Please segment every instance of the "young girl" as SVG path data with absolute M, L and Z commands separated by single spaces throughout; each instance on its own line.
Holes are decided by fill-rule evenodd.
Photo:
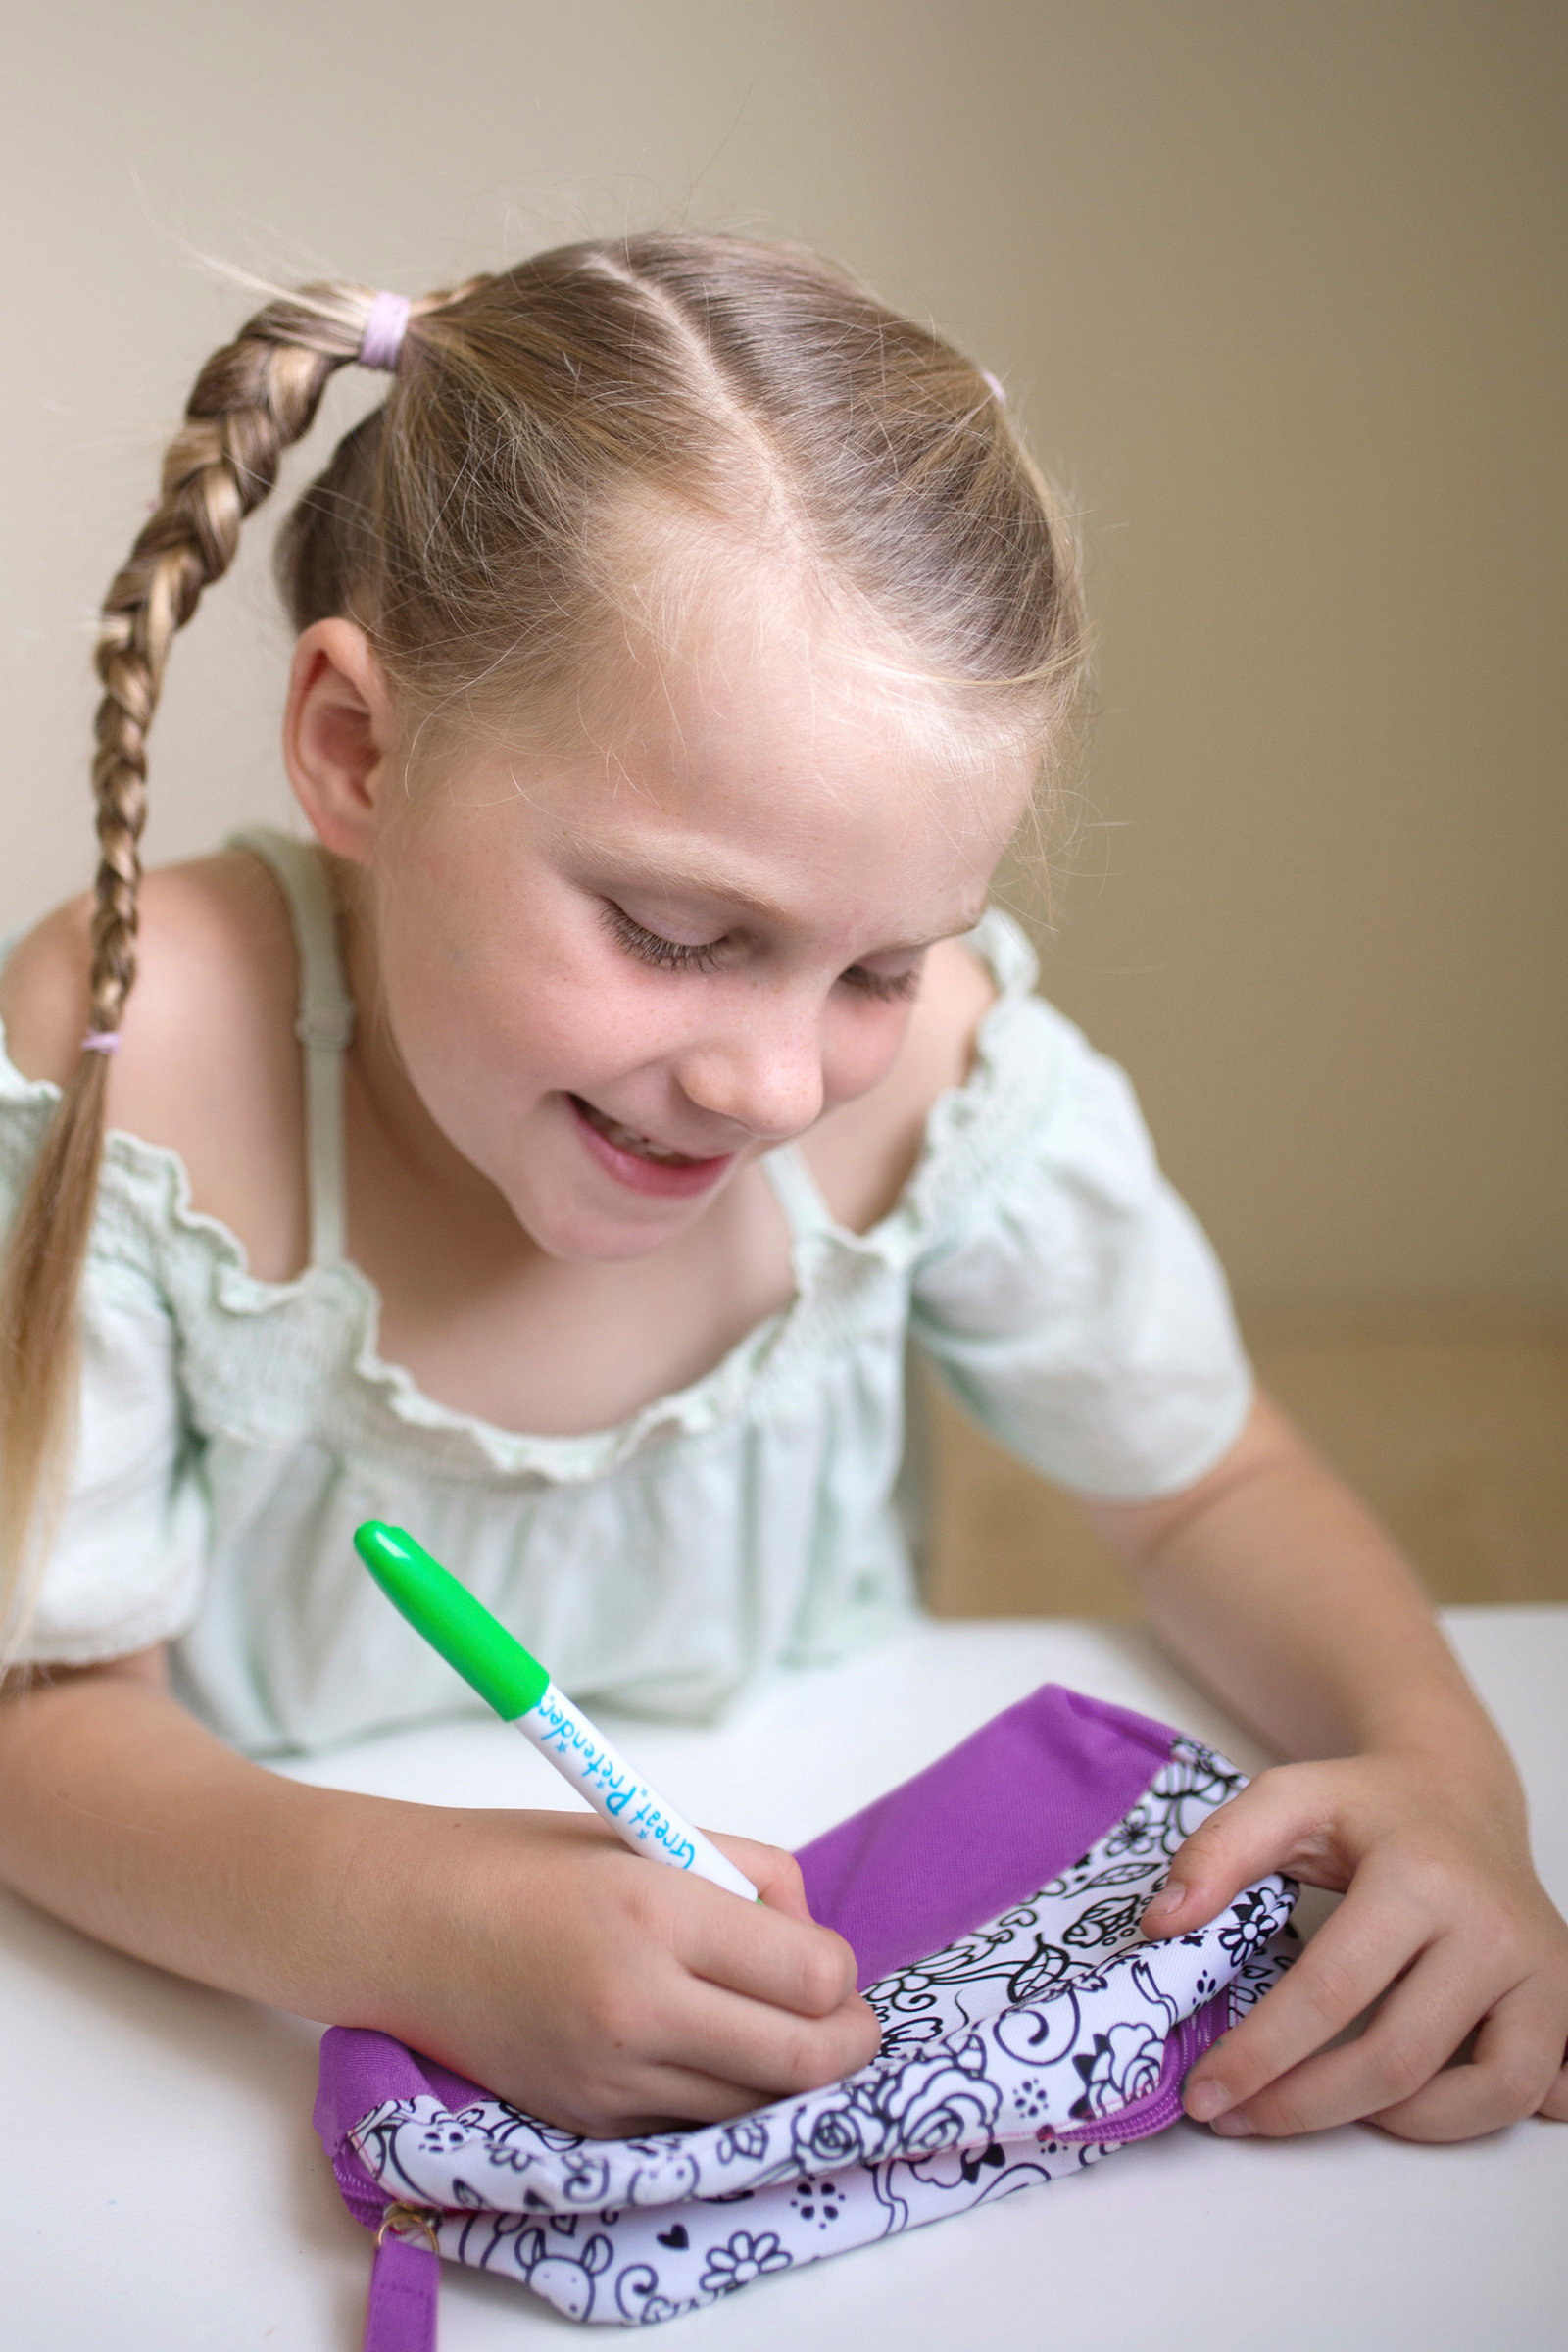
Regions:
M 249 1760 L 445 1711 L 461 1692 L 358 1568 L 349 1533 L 369 1514 L 408 1523 L 588 1701 L 700 1719 L 770 1672 L 843 1655 L 911 1607 L 901 1411 L 908 1341 L 1023 1457 L 1081 1495 L 1177 1653 L 1298 1762 L 1266 1774 L 1182 1848 L 1146 1931 L 1189 1931 L 1272 1868 L 1350 1892 L 1293 1974 L 1193 2071 L 1187 2106 L 1227 2132 L 1291 2133 L 1368 2116 L 1412 2138 L 1452 2139 L 1568 2105 L 1568 1936 L 1531 1873 L 1520 1793 L 1506 1758 L 1388 1541 L 1250 1386 L 1212 1257 L 1156 1169 L 1124 1081 L 1038 998 L 1021 935 L 985 904 L 989 875 L 1063 739 L 1083 656 L 1076 574 L 1064 524 L 983 373 L 806 256 L 740 240 L 658 235 L 561 251 L 417 304 L 339 286 L 270 304 L 201 373 L 150 519 L 107 602 L 95 782 L 102 859 L 92 901 L 53 914 L 11 954 L 1 987 L 0 1192 L 10 1223 L 2 1413 L 13 1695 L 0 1710 L 0 1871 L 16 1889 L 121 1948 L 211 1984 L 399 2035 L 542 2116 L 592 2133 L 731 2114 L 864 2063 L 876 2041 L 846 1945 L 810 1921 L 787 1856 L 729 1838 L 763 1906 L 637 1862 L 591 1818 L 417 1807 L 296 1786 Z M 139 882 L 146 735 L 170 648 L 339 367 L 359 360 L 394 380 L 291 517 L 280 571 L 297 633 L 283 752 L 314 844 L 261 835 Z M 1382 1995 L 1362 2039 L 1326 2046 Z

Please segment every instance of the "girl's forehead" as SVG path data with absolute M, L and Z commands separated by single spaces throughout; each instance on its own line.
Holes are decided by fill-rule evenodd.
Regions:
M 863 925 L 879 944 L 913 942 L 966 927 L 978 915 L 993 867 L 1024 812 L 1039 763 L 1039 746 L 1000 720 L 993 703 L 925 675 L 895 634 L 786 565 L 730 568 L 677 598 L 652 583 L 620 598 L 568 690 L 542 713 L 522 710 L 458 758 L 445 797 L 481 813 L 479 832 L 499 857 L 545 858 L 592 888 L 644 877 L 657 897 L 750 903 L 796 925 Z M 475 836 L 463 861 L 488 854 Z
M 666 693 L 636 713 L 634 722 L 537 774 L 522 831 L 529 844 L 592 886 L 641 889 L 647 906 L 710 906 L 800 931 L 864 929 L 863 946 L 912 945 L 969 927 L 982 909 L 988 879 L 1028 799 L 1027 763 L 965 756 L 883 707 L 882 696 L 813 693 L 799 675 L 759 662 L 730 688 L 670 676 Z
M 817 941 L 823 952 L 850 962 L 863 954 L 915 947 L 969 928 L 982 912 L 993 868 L 1018 817 L 1024 790 L 928 765 L 873 729 L 769 731 L 743 717 L 710 713 L 710 721 L 559 767 L 512 836 L 518 848 L 577 887 L 629 905 L 657 929 L 663 918 L 698 935 L 737 924 Z
M 730 600 L 704 599 L 678 634 L 625 631 L 575 700 L 576 767 L 599 767 L 620 819 L 641 807 L 651 815 L 676 803 L 716 822 L 830 825 L 833 830 L 936 825 L 954 838 L 975 834 L 1001 848 L 1019 821 L 1039 765 L 1039 746 L 984 709 L 983 696 L 929 676 L 895 635 L 809 593 L 774 591 L 743 582 Z

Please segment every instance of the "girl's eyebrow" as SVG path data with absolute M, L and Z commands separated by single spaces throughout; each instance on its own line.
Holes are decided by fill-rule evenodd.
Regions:
M 707 855 L 698 844 L 650 856 L 643 843 L 603 836 L 593 845 L 596 851 L 606 853 L 626 879 L 647 890 L 694 890 L 705 896 L 744 908 L 782 928 L 795 925 L 801 912 L 747 881 L 733 868 Z

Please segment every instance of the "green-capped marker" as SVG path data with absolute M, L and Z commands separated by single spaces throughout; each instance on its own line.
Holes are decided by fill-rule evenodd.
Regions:
M 360 1525 L 353 1540 L 361 1559 L 400 1612 L 504 1720 L 514 1721 L 537 1705 L 551 1683 L 548 1672 L 457 1579 L 403 1530 L 375 1520 Z
M 402 1529 L 371 1520 L 355 1531 L 354 1547 L 379 1586 L 415 1630 L 463 1676 L 499 1716 L 515 1726 L 587 1798 L 635 1851 L 704 1878 L 752 1901 L 760 1899 L 754 1886 L 707 1837 L 662 1800 L 582 1713 L 554 1685 L 547 1671 L 467 1590 Z

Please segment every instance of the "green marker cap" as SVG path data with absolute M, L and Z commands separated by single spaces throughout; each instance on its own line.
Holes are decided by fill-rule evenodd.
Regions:
M 549 1684 L 548 1672 L 465 1587 L 401 1528 L 370 1520 L 358 1527 L 353 1540 L 362 1561 L 403 1616 L 472 1687 L 503 1720 L 514 1721 L 536 1705 Z

